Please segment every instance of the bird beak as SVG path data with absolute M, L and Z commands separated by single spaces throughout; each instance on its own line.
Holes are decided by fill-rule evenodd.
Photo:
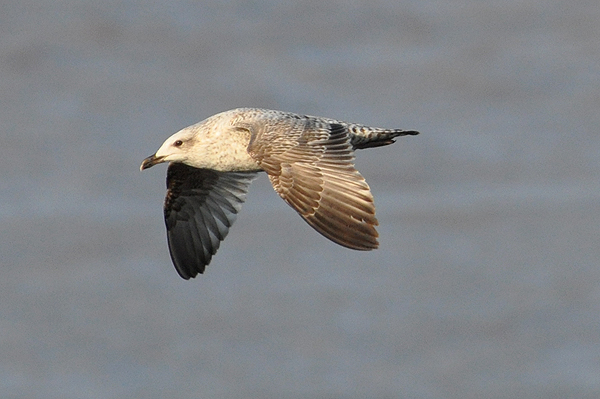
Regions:
M 164 157 L 158 157 L 154 154 L 144 159 L 140 167 L 140 171 L 142 171 L 155 165 L 164 162 Z

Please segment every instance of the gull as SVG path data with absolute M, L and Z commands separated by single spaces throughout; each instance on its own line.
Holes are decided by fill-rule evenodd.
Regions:
M 302 115 L 281 111 L 253 108 L 239 108 L 220 113 L 183 129 L 169 137 L 155 153 L 142 161 L 140 171 L 160 163 L 169 162 L 167 170 L 167 191 L 164 203 L 164 213 L 170 257 L 181 278 L 188 279 L 203 273 L 226 236 L 245 200 L 249 186 L 259 172 L 266 172 L 275 191 L 289 205 L 316 231 L 339 245 L 356 250 L 372 250 L 378 248 L 374 200 L 366 181 L 354 166 L 354 150 L 383 146 L 394 143 L 394 137 L 420 134 L 412 130 L 376 128 L 327 118 Z

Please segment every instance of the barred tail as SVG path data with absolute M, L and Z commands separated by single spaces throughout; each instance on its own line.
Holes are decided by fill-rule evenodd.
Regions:
M 396 137 L 410 135 L 418 135 L 419 131 L 395 129 L 373 129 L 363 130 L 360 135 L 354 133 L 351 138 L 351 143 L 354 149 L 361 149 L 385 146 L 395 142 L 394 138 Z

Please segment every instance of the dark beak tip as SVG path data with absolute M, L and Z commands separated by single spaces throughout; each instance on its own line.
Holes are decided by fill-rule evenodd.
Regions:
M 140 166 L 140 171 L 142 171 L 151 167 L 158 163 L 157 160 L 158 160 L 155 155 L 151 155 L 143 160 Z

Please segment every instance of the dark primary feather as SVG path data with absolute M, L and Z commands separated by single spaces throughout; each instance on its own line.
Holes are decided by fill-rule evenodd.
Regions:
M 180 163 L 170 163 L 167 173 L 167 193 L 164 206 L 164 214 L 171 257 L 176 269 L 182 278 L 188 279 L 202 273 L 219 247 L 220 243 L 226 236 L 245 200 L 249 185 L 255 179 L 257 174 L 252 172 L 248 173 L 221 172 L 205 169 L 199 169 Z

